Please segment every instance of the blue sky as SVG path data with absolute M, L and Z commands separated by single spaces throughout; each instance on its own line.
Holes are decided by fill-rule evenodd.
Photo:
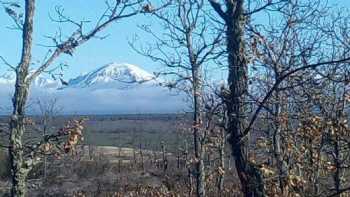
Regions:
M 73 77 L 81 73 L 87 72 L 93 69 L 111 62 L 116 62 L 120 63 L 125 62 L 138 65 L 150 72 L 158 70 L 159 66 L 154 63 L 147 58 L 140 55 L 135 52 L 129 47 L 128 42 L 136 33 L 141 39 L 148 40 L 149 38 L 137 28 L 137 25 L 152 23 L 155 24 L 149 16 L 139 15 L 139 16 L 128 18 L 118 23 L 114 23 L 105 31 L 101 35 L 109 35 L 106 39 L 102 40 L 95 39 L 90 41 L 77 49 L 73 57 L 65 55 L 56 61 L 55 64 L 66 63 L 70 66 L 64 73 L 66 79 Z M 91 20 L 93 25 L 96 19 L 105 9 L 104 0 L 37 0 L 37 6 L 35 20 L 35 34 L 34 39 L 35 45 L 33 51 L 33 61 L 42 60 L 48 49 L 37 44 L 50 44 L 51 42 L 44 35 L 52 35 L 58 30 L 58 24 L 50 21 L 49 16 L 50 11 L 52 14 L 56 5 L 61 5 L 65 8 L 65 13 L 75 19 Z M 21 46 L 20 32 L 5 28 L 12 24 L 10 19 L 5 13 L 3 9 L 0 9 L 0 55 L 4 57 L 11 63 L 15 65 L 19 62 Z M 350 8 L 350 0 L 331 0 L 329 5 L 336 4 L 340 7 Z M 70 26 L 64 26 L 61 28 L 65 30 L 66 34 L 70 33 L 72 29 Z M 0 63 L 0 73 L 7 69 Z M 156 24 L 154 28 L 159 28 Z
M 77 49 L 73 57 L 63 55 L 56 63 L 67 63 L 70 67 L 64 72 L 66 79 L 81 73 L 86 72 L 111 62 L 125 62 L 138 65 L 151 72 L 157 68 L 149 59 L 139 55 L 130 48 L 127 40 L 131 40 L 136 33 L 143 37 L 142 33 L 136 26 L 151 21 L 143 15 L 139 15 L 113 24 L 99 35 L 109 35 L 106 39 L 102 40 L 97 39 L 93 39 L 83 45 Z M 65 13 L 75 19 L 91 20 L 92 25 L 104 10 L 105 6 L 104 1 L 97 0 L 86 2 L 86 0 L 39 0 L 37 3 L 37 10 L 35 18 L 34 40 L 35 44 L 33 51 L 33 61 L 42 60 L 45 55 L 48 48 L 40 46 L 38 44 L 49 44 L 53 43 L 44 36 L 48 35 L 52 35 L 57 31 L 59 24 L 52 22 L 49 18 L 49 12 L 53 13 L 53 11 L 56 5 L 61 5 L 65 8 Z M 0 11 L 0 55 L 4 57 L 11 63 L 16 65 L 20 59 L 21 43 L 20 37 L 21 35 L 19 31 L 12 30 L 7 28 L 12 22 L 2 9 Z M 61 28 L 68 36 L 72 31 L 72 26 L 65 25 Z M 0 71 L 4 71 L 4 66 L 0 64 Z

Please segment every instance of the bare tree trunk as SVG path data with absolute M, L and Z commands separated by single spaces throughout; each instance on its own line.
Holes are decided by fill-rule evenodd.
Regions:
M 229 154 L 228 157 L 228 170 L 231 170 L 232 169 L 231 162 L 231 154 Z
M 339 138 L 337 135 L 336 138 L 334 142 L 334 156 L 335 168 L 335 172 L 333 176 L 334 181 L 335 193 L 339 193 L 340 194 L 335 196 L 340 197 L 341 186 L 340 171 L 340 157 L 339 142 Z
M 91 162 L 94 158 L 94 149 L 93 145 L 89 144 L 88 146 L 89 154 L 89 159 Z
M 225 168 L 225 147 L 226 137 L 224 129 L 221 129 L 221 141 L 219 149 L 219 167 L 220 169 L 219 174 L 219 178 L 218 185 L 219 195 L 222 196 L 222 194 L 224 186 Z
M 195 162 L 196 170 L 196 193 L 198 197 L 202 197 L 205 196 L 205 169 L 204 162 L 205 152 L 203 147 L 204 139 L 204 134 L 202 128 L 203 121 L 202 118 L 202 107 L 203 103 L 202 96 L 202 84 L 200 72 L 200 67 L 196 65 L 193 69 L 193 87 L 194 109 L 193 125 L 194 140 L 194 144 L 196 163 Z
M 165 173 L 167 169 L 168 165 L 168 161 L 167 159 L 165 146 L 164 142 L 161 142 L 162 156 L 162 163 L 163 173 Z
M 188 143 L 186 139 L 185 141 L 184 153 L 185 159 L 185 163 L 187 163 L 188 159 L 189 150 L 188 149 Z
M 280 92 L 276 91 L 275 95 L 276 99 L 276 103 L 274 104 L 275 116 L 275 126 L 273 136 L 273 142 L 274 154 L 278 171 L 279 186 L 281 193 L 287 195 L 285 189 L 286 180 L 285 179 L 287 176 L 287 169 L 288 169 L 286 161 L 284 161 L 283 156 L 281 144 L 282 142 L 281 134 L 282 136 L 281 129 L 281 124 L 282 124 L 280 120 L 281 110 L 281 103 Z
M 189 192 L 188 196 L 192 196 L 193 191 L 193 187 L 192 174 L 191 168 L 188 166 L 187 173 L 188 171 L 188 175 L 189 187 Z
M 44 181 L 46 181 L 47 175 L 47 157 L 48 156 L 44 155 Z M 48 125 L 47 120 L 48 117 L 44 117 L 44 126 L 43 133 L 43 137 L 45 137 L 47 133 L 47 123 Z M 84 147 L 82 147 L 83 152 L 84 151 Z M 83 155 L 85 155 L 84 152 Z
M 242 138 L 244 126 L 243 122 L 245 118 L 245 108 L 244 104 L 245 100 L 245 95 L 247 92 L 247 64 L 244 51 L 244 32 L 245 18 L 243 14 L 243 0 L 238 0 L 235 10 L 230 3 L 227 3 L 228 11 L 227 29 L 226 33 L 227 39 L 227 45 L 229 69 L 228 83 L 230 91 L 230 99 L 228 103 L 228 129 L 230 134 L 229 142 L 231 146 L 233 156 L 235 160 L 235 165 L 242 186 L 242 190 L 245 196 L 253 196 L 255 197 L 264 195 L 262 178 L 258 169 L 249 162 L 246 157 L 246 153 L 244 149 L 245 145 Z
M 120 143 L 119 142 L 118 153 L 118 170 L 119 174 L 121 171 L 122 159 L 121 152 L 122 148 Z
M 11 164 L 12 172 L 12 183 L 11 196 L 24 196 L 26 192 L 26 181 L 27 175 L 31 167 L 30 161 L 25 161 L 23 157 L 23 146 L 22 141 L 23 135 L 25 131 L 25 107 L 28 95 L 29 85 L 26 80 L 28 75 L 28 71 L 31 60 L 32 32 L 33 34 L 33 22 L 35 6 L 35 0 L 25 0 L 25 21 L 23 27 L 23 33 L 22 37 L 23 41 L 22 55 L 20 63 L 16 71 L 16 79 L 15 92 L 12 100 L 13 104 L 13 110 L 10 122 L 10 145 L 9 152 Z
M 23 147 L 22 140 L 23 134 L 25 130 L 24 122 L 24 118 L 22 115 L 16 114 L 17 115 L 12 115 L 10 123 L 11 134 L 10 137 L 10 147 L 9 151 L 11 164 L 12 174 L 12 185 L 11 196 L 24 196 L 26 191 L 26 181 L 27 175 L 30 169 L 25 163 L 25 161 L 23 157 Z
M 155 48 L 150 50 L 135 50 L 153 60 L 159 61 L 166 65 L 171 72 L 160 72 L 160 74 L 171 75 L 175 74 L 177 79 L 169 85 L 176 88 L 180 83 L 187 82 L 191 83 L 191 93 L 192 105 L 194 109 L 193 116 L 193 127 L 192 127 L 194 146 L 194 169 L 193 173 L 196 183 L 196 196 L 205 196 L 205 168 L 204 155 L 205 157 L 204 139 L 205 135 L 203 127 L 203 78 L 202 79 L 203 66 L 206 66 L 208 61 L 210 61 L 217 57 L 216 50 L 221 41 L 221 33 L 216 37 L 206 35 L 216 35 L 209 32 L 216 32 L 216 28 L 212 24 L 208 23 L 204 0 L 182 1 L 172 1 L 171 9 L 167 12 L 154 14 L 157 18 L 161 20 L 164 28 L 167 32 L 161 41 L 157 35 L 160 32 L 152 32 L 152 30 L 144 29 L 146 32 L 151 34 L 156 40 Z M 174 55 L 174 57 L 169 58 L 169 53 Z M 182 73 L 184 70 L 184 75 L 174 73 Z M 186 54 L 186 60 L 184 60 L 184 54 Z M 154 50 L 159 52 L 154 53 Z M 174 53 L 169 52 L 174 50 Z M 164 51 L 167 51 L 165 55 Z
M 177 168 L 180 169 L 180 148 L 178 148 L 177 151 Z
M 187 48 L 189 56 L 189 61 L 191 65 L 192 79 L 193 79 L 192 83 L 193 91 L 192 90 L 193 98 L 193 108 L 194 106 L 193 123 L 194 147 L 196 161 L 195 162 L 196 169 L 195 173 L 196 181 L 196 195 L 199 197 L 205 197 L 205 169 L 204 162 L 205 152 L 203 146 L 204 142 L 203 121 L 203 113 L 202 115 L 203 107 L 203 98 L 202 73 L 202 69 L 201 65 L 197 64 L 197 60 L 194 53 L 192 36 L 192 32 L 191 30 L 186 33 L 186 40 Z
M 228 121 L 229 142 L 235 162 L 235 166 L 242 186 L 242 191 L 246 197 L 255 197 L 264 196 L 264 189 L 262 177 L 259 169 L 246 158 L 247 153 L 245 149 L 246 146 L 243 138 L 245 138 L 247 133 L 244 133 L 244 123 L 246 110 L 245 107 L 245 96 L 248 90 L 247 79 L 247 62 L 245 57 L 244 34 L 245 23 L 244 8 L 244 0 L 229 1 L 225 1 L 226 11 L 222 10 L 221 5 L 218 1 L 210 0 L 209 1 L 215 10 L 222 18 L 226 25 L 226 32 L 228 60 L 228 71 L 229 69 L 228 84 L 230 93 L 227 99 Z
M 145 170 L 144 165 L 144 157 L 143 152 L 142 145 L 140 142 L 139 146 L 139 150 L 141 162 L 141 167 L 143 171 Z

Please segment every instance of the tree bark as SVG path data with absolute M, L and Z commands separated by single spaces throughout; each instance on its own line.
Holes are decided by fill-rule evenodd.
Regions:
M 340 194 L 335 196 L 339 197 L 341 196 L 340 192 L 341 190 L 341 186 L 340 169 L 340 155 L 339 138 L 337 135 L 336 138 L 334 142 L 334 158 L 335 168 L 336 166 L 335 172 L 333 176 L 334 182 L 335 192 L 338 193 Z
M 219 173 L 218 188 L 219 196 L 222 196 L 223 191 L 224 187 L 224 183 L 225 173 L 225 149 L 226 135 L 224 129 L 221 129 L 220 131 L 221 137 L 220 135 L 221 140 L 219 150 L 219 166 L 223 171 Z
M 23 27 L 23 33 L 22 37 L 23 41 L 22 52 L 21 60 L 17 68 L 16 73 L 16 77 L 15 92 L 12 100 L 13 104 L 13 110 L 10 122 L 10 145 L 9 152 L 11 164 L 12 172 L 12 183 L 11 196 L 18 196 L 20 197 L 25 196 L 26 190 L 26 181 L 27 175 L 32 166 L 31 163 L 34 160 L 28 160 L 28 161 L 23 158 L 23 146 L 22 141 L 23 135 L 25 131 L 25 107 L 28 95 L 29 88 L 29 84 L 27 83 L 28 71 L 31 60 L 32 35 L 33 31 L 33 22 L 35 6 L 35 0 L 25 0 L 25 21 Z
M 193 124 L 194 124 L 193 128 L 194 138 L 194 144 L 196 163 L 196 192 L 198 197 L 202 197 L 205 196 L 205 169 L 204 162 L 205 152 L 203 147 L 204 143 L 204 134 L 202 128 L 202 107 L 203 103 L 202 98 L 202 86 L 200 70 L 200 66 L 195 66 L 193 70 L 193 89 L 194 109 Z
M 244 128 L 245 110 L 245 95 L 247 92 L 247 63 L 244 50 L 244 34 L 245 18 L 243 14 L 244 9 L 243 6 L 243 0 L 238 0 L 235 7 L 232 3 L 227 3 L 228 10 L 227 15 L 227 32 L 226 30 L 229 71 L 228 82 L 230 93 L 230 99 L 228 103 L 228 129 L 230 134 L 229 142 L 231 146 L 233 156 L 235 160 L 236 169 L 240 180 L 244 196 L 249 197 L 253 197 L 264 196 L 264 192 L 263 181 L 259 170 L 254 165 L 250 163 L 246 157 L 245 145 L 242 136 Z
M 214 9 L 224 21 L 226 25 L 226 30 L 225 32 L 227 41 L 226 45 L 228 56 L 228 84 L 230 92 L 226 102 L 228 113 L 228 124 L 229 142 L 235 162 L 235 165 L 241 185 L 244 196 L 249 197 L 253 197 L 265 196 L 262 176 L 259 169 L 246 158 L 247 152 L 245 149 L 246 146 L 243 138 L 245 137 L 244 130 L 244 120 L 246 119 L 245 96 L 248 90 L 247 79 L 247 62 L 245 57 L 244 34 L 245 25 L 244 6 L 244 0 L 229 1 L 225 1 L 226 10 L 223 11 L 219 2 L 212 0 L 208 0 Z
M 281 127 L 282 123 L 280 120 L 280 118 L 282 110 L 282 106 L 281 92 L 277 91 L 275 93 L 276 102 L 274 105 L 275 115 L 274 119 L 275 119 L 274 123 L 275 127 L 273 133 L 273 142 L 274 156 L 276 160 L 276 162 L 278 173 L 278 184 L 282 195 L 288 195 L 287 192 L 289 191 L 285 190 L 288 165 L 286 161 L 284 161 L 282 147 L 281 148 L 282 137 L 282 133 Z
M 192 29 L 188 29 L 186 33 L 186 43 L 189 57 L 189 61 L 191 65 L 192 82 L 193 92 L 192 90 L 194 112 L 193 117 L 193 128 L 194 142 L 195 160 L 196 158 L 195 165 L 196 189 L 196 194 L 198 197 L 202 197 L 206 196 L 205 191 L 205 168 L 204 163 L 205 151 L 203 146 L 204 144 L 203 119 L 203 92 L 202 66 L 197 63 L 197 59 L 193 47 L 192 33 Z

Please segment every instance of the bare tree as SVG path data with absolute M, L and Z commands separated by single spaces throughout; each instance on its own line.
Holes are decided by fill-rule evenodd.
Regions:
M 39 127 L 35 128 L 42 134 L 42 138 L 53 133 L 55 129 L 53 122 L 54 118 L 61 113 L 62 109 L 58 104 L 58 99 L 56 98 L 51 98 L 53 99 L 44 100 L 40 100 L 40 98 L 37 102 L 37 106 L 39 110 L 40 119 L 39 122 Z M 44 180 L 46 180 L 47 176 L 47 168 L 48 164 L 47 161 L 47 157 L 48 156 L 44 155 Z
M 13 110 L 10 123 L 10 141 L 9 150 L 11 161 L 13 175 L 11 196 L 24 196 L 26 192 L 26 184 L 25 182 L 28 172 L 32 169 L 35 159 L 32 154 L 28 157 L 24 157 L 23 150 L 23 134 L 25 131 L 26 118 L 25 113 L 25 108 L 28 98 L 31 82 L 42 73 L 48 69 L 51 64 L 53 64 L 56 59 L 63 54 L 67 54 L 71 55 L 77 47 L 85 43 L 90 39 L 98 37 L 98 34 L 108 26 L 117 21 L 142 13 L 148 13 L 154 10 L 148 2 L 142 6 L 143 0 L 121 1 L 106 1 L 107 8 L 96 23 L 93 28 L 85 33 L 82 29 L 86 27 L 84 21 L 75 21 L 64 15 L 63 9 L 56 9 L 58 17 L 57 22 L 72 24 L 77 29 L 66 39 L 62 39 L 61 35 L 52 38 L 54 44 L 48 52 L 47 58 L 33 73 L 29 73 L 29 69 L 32 59 L 32 53 L 35 9 L 35 0 L 26 0 L 24 3 L 24 21 L 20 18 L 15 16 L 20 16 L 11 7 L 20 7 L 20 5 L 12 3 L 8 5 L 5 9 L 8 14 L 15 22 L 16 27 L 22 32 L 22 51 L 20 63 L 16 66 L 8 65 L 15 70 L 16 74 L 15 92 L 13 98 Z
M 274 95 L 277 99 L 280 95 L 276 92 L 291 76 L 302 75 L 309 70 L 324 66 L 337 65 L 349 61 L 349 56 L 343 52 L 338 56 L 329 56 L 322 52 L 315 49 L 317 45 L 307 40 L 307 35 L 311 34 L 316 35 L 315 40 L 319 39 L 313 30 L 303 28 L 310 33 L 299 37 L 293 37 L 296 45 L 289 45 L 283 42 L 278 45 L 270 43 L 263 45 L 270 49 L 256 54 L 256 42 L 251 42 L 252 46 L 253 50 L 248 50 L 251 46 L 247 45 L 246 38 L 247 32 L 251 23 L 253 27 L 262 27 L 254 33 L 260 37 L 265 34 L 265 28 L 270 24 L 254 24 L 252 18 L 254 14 L 265 10 L 290 16 L 282 18 L 286 25 L 279 30 L 278 24 L 272 27 L 272 31 L 282 33 L 282 38 L 285 33 L 298 22 L 303 21 L 303 24 L 311 24 L 310 17 L 317 18 L 319 11 L 316 7 L 320 4 L 310 1 L 305 2 L 289 1 L 268 1 L 264 4 L 241 0 L 231 1 L 221 1 L 209 0 L 213 8 L 219 15 L 226 26 L 225 32 L 227 41 L 228 67 L 229 69 L 227 98 L 226 100 L 228 111 L 228 131 L 231 135 L 229 140 L 232 150 L 232 154 L 235 159 L 236 169 L 241 182 L 242 190 L 245 196 L 263 196 L 265 195 L 261 171 L 256 164 L 252 163 L 247 157 L 247 138 L 260 114 L 260 112 L 266 109 L 266 105 Z M 248 74 L 248 66 L 257 66 L 252 60 L 248 51 L 259 58 L 261 54 L 265 55 L 262 59 L 265 65 L 274 65 L 276 79 L 267 91 L 261 95 L 263 99 L 253 99 L 257 102 L 257 106 L 250 116 L 246 110 L 247 97 L 249 94 L 248 81 L 250 77 Z M 284 57 L 289 54 L 294 66 L 283 64 L 284 68 L 280 66 L 282 62 L 277 62 L 274 60 L 285 62 Z M 282 159 L 277 145 L 276 150 L 276 154 L 279 159 L 278 164 L 282 170 Z M 279 141 L 280 128 L 276 127 L 275 140 Z M 286 53 L 275 53 L 275 49 L 280 49 L 281 46 Z M 275 104 L 275 111 L 280 114 L 279 104 Z M 310 58 L 306 61 L 304 60 L 315 54 L 321 55 L 316 58 Z M 276 41 L 274 36 L 266 38 Z M 264 40 L 264 37 L 256 40 Z M 261 73 L 262 69 L 255 74 Z M 248 122 L 245 127 L 244 122 Z M 292 48 L 292 54 L 289 53 Z M 275 122 L 276 125 L 281 123 Z
M 307 1 L 290 4 L 280 9 L 280 13 L 283 23 L 275 24 L 271 21 L 269 25 L 249 26 L 247 30 L 252 39 L 249 51 L 257 57 L 257 61 L 253 66 L 259 67 L 255 73 L 268 72 L 266 76 L 254 76 L 254 85 L 260 82 L 259 90 L 253 99 L 257 107 L 270 114 L 271 120 L 267 120 L 273 131 L 268 141 L 271 141 L 278 174 L 278 191 L 287 196 L 289 191 L 294 193 L 311 192 L 315 195 L 319 195 L 320 191 L 319 173 L 321 168 L 319 159 L 315 155 L 322 156 L 323 145 L 315 147 L 315 144 L 325 144 L 324 135 L 320 132 L 304 135 L 299 139 L 296 125 L 304 120 L 310 124 L 308 117 L 321 116 L 316 112 L 318 107 L 311 101 L 318 97 L 324 97 L 334 91 L 330 89 L 321 93 L 318 86 L 323 83 L 323 90 L 327 85 L 329 80 L 333 80 L 333 77 L 338 75 L 336 82 L 346 82 L 345 78 L 338 77 L 348 73 L 347 63 L 349 59 L 348 46 L 342 44 L 345 37 L 337 35 L 335 24 L 347 18 L 346 16 L 333 16 L 328 6 L 321 1 Z M 294 146 L 292 142 L 298 143 L 302 138 L 312 156 L 308 156 L 308 164 L 302 165 L 295 171 L 292 166 L 299 162 L 295 157 L 299 157 L 301 153 L 291 156 L 290 152 L 291 148 L 302 149 L 306 147 Z M 303 190 L 296 189 L 291 186 L 291 180 L 302 180 L 302 176 L 308 176 L 309 185 Z M 315 124 L 320 124 L 316 127 L 326 129 L 322 126 L 326 120 L 315 118 Z M 314 173 L 299 174 L 306 168 Z M 253 116 L 263 118 L 256 110 Z M 259 101 L 259 97 L 264 97 L 263 102 Z M 331 104 L 338 103 L 334 99 Z M 342 33 L 346 26 L 342 26 Z M 342 93 L 338 89 L 337 94 Z
M 245 18 L 244 0 L 230 1 L 226 1 L 223 3 L 213 0 L 209 0 L 210 4 L 222 19 L 224 21 L 226 29 L 225 33 L 227 41 L 226 45 L 228 56 L 228 65 L 229 73 L 228 80 L 229 92 L 226 99 L 228 118 L 228 131 L 230 134 L 229 142 L 231 146 L 232 154 L 235 159 L 235 164 L 239 178 L 241 182 L 242 190 L 245 196 L 263 196 L 263 186 L 259 183 L 262 183 L 260 172 L 256 168 L 256 167 L 249 162 L 246 157 L 247 154 L 244 148 L 244 144 L 243 140 L 244 134 L 244 128 L 243 121 L 245 114 L 245 96 L 248 88 L 247 63 L 244 44 Z M 222 7 L 222 6 L 225 6 L 225 12 Z
M 205 114 L 207 135 L 207 147 L 208 155 L 217 155 L 218 158 L 213 158 L 214 161 L 218 161 L 217 165 L 214 168 L 217 176 L 217 180 L 216 184 L 218 195 L 222 197 L 224 190 L 224 182 L 226 170 L 225 171 L 226 153 L 225 149 L 226 147 L 227 135 L 226 131 L 227 125 L 226 107 L 222 97 L 220 93 L 220 88 L 216 88 L 217 84 L 211 86 L 213 87 L 208 87 L 204 95 Z
M 203 96 L 204 86 L 203 67 L 208 65 L 215 57 L 221 55 L 217 48 L 221 42 L 221 34 L 217 30 L 215 24 L 211 22 L 205 10 L 206 5 L 204 0 L 176 0 L 166 9 L 161 12 L 154 12 L 153 15 L 160 20 L 165 30 L 165 32 L 160 35 L 152 30 L 152 27 L 146 25 L 142 26 L 143 30 L 151 34 L 156 40 L 156 44 L 150 44 L 151 47 L 139 49 L 132 47 L 138 52 L 167 67 L 167 69 L 156 74 L 171 78 L 171 82 L 163 84 L 171 88 L 178 88 L 185 91 L 190 96 L 193 109 L 193 127 L 194 150 L 195 156 L 194 160 L 195 168 L 194 174 L 196 178 L 196 196 L 205 196 L 205 178 L 206 178 L 204 161 L 205 151 L 205 138 L 203 100 Z

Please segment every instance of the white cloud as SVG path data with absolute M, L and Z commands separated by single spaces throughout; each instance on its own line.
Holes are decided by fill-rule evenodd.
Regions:
M 110 63 L 92 71 L 85 75 L 79 76 L 73 79 L 69 80 L 68 87 L 57 90 L 61 85 L 59 81 L 54 81 L 48 76 L 39 76 L 32 84 L 29 100 L 27 104 L 27 113 L 32 114 L 39 113 L 35 103 L 39 100 L 46 102 L 55 98 L 58 100 L 57 104 L 63 108 L 62 112 L 72 114 L 98 114 L 121 113 L 172 113 L 182 111 L 187 108 L 182 95 L 175 96 L 168 89 L 155 85 L 159 82 L 149 73 L 137 66 L 124 63 L 125 64 Z M 4 73 L 0 78 L 0 114 L 9 113 L 11 110 L 11 99 L 13 92 L 15 77 L 15 73 Z M 148 81 L 144 83 L 126 83 L 122 81 L 136 81 L 134 82 Z
M 31 89 L 30 97 L 28 103 L 27 113 L 32 114 L 37 113 L 36 104 L 35 104 L 38 99 L 44 101 L 54 98 L 58 99 L 58 105 L 62 107 L 63 111 L 62 112 L 66 114 L 100 114 L 123 113 L 174 113 L 183 111 L 187 106 L 184 101 L 183 96 L 171 94 L 167 89 L 161 87 L 149 86 L 142 86 L 141 86 L 123 90 L 117 89 L 98 89 L 92 90 L 88 88 L 69 88 L 61 90 L 55 90 L 35 88 L 35 87 Z M 9 113 L 11 110 L 11 99 L 13 92 L 11 87 L 3 85 L 0 88 L 0 97 L 1 109 L 0 114 Z

